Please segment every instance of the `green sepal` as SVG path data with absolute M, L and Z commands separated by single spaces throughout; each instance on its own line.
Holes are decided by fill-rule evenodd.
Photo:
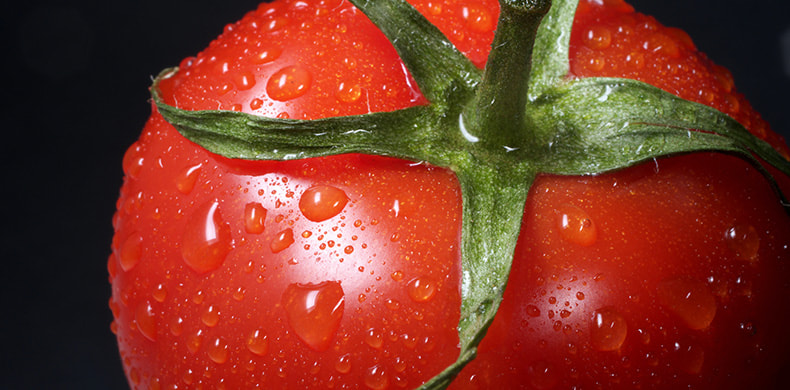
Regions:
M 755 165 L 772 185 L 783 202 L 785 198 L 775 181 L 755 156 L 769 163 L 785 174 L 790 175 L 790 163 L 768 144 L 749 133 L 741 124 L 722 112 L 705 105 L 685 100 L 651 85 L 634 80 L 610 78 L 587 78 L 564 83 L 544 93 L 527 108 L 537 130 L 534 134 L 545 144 L 540 172 L 566 175 L 581 175 L 599 173 L 625 168 L 648 160 L 675 154 L 702 151 L 713 151 L 735 154 Z
M 396 50 L 425 97 L 435 105 L 447 105 L 448 101 L 448 93 L 457 93 L 456 89 L 473 90 L 481 80 L 481 73 L 446 37 L 439 29 L 405 1 L 367 0 L 351 0 L 350 2 L 363 12 L 387 37 Z

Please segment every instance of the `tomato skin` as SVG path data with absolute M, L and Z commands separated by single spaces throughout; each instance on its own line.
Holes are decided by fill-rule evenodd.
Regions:
M 125 166 L 127 174 L 115 220 L 116 233 L 109 265 L 113 287 L 114 327 L 132 388 L 163 388 L 167 386 L 249 388 L 327 387 L 331 384 L 378 382 L 416 386 L 456 360 L 458 342 L 456 329 L 460 304 L 458 251 L 460 207 L 460 190 L 454 177 L 445 170 L 382 157 L 351 155 L 292 162 L 256 162 L 228 160 L 200 149 L 182 137 L 158 115 L 153 115 L 140 139 L 129 151 Z M 343 192 L 349 200 L 340 210 L 330 197 L 336 214 L 320 222 L 310 221 L 299 208 L 300 198 L 317 184 Z M 259 218 L 248 210 L 266 210 L 263 229 L 249 227 L 248 218 Z M 178 185 L 191 180 L 186 170 L 198 175 L 193 185 Z M 203 262 L 189 262 L 191 252 Z
M 525 208 L 524 223 L 503 304 L 476 358 L 463 372 L 452 388 L 490 388 L 517 384 L 523 388 L 682 388 L 783 388 L 782 369 L 788 365 L 786 349 L 790 341 L 782 328 L 790 319 L 784 299 L 788 293 L 790 222 L 760 173 L 736 157 L 704 154 L 663 159 L 616 173 L 586 178 L 543 176 L 535 183 Z M 577 215 L 580 209 L 597 231 L 595 242 L 584 246 L 563 232 L 561 215 Z
M 110 302 L 125 371 L 133 388 L 289 388 L 322 387 L 413 388 L 433 376 L 457 358 L 460 293 L 459 249 L 461 200 L 457 179 L 447 170 L 388 158 L 351 155 L 287 162 L 230 160 L 210 153 L 184 139 L 154 110 L 141 138 L 124 157 L 125 180 L 114 221 L 116 232 L 108 265 L 114 292 Z M 453 388 L 642 388 L 690 386 L 700 388 L 773 387 L 787 361 L 788 338 L 780 328 L 787 320 L 789 221 L 765 179 L 745 162 L 729 156 L 707 154 L 663 159 L 614 173 L 589 177 L 540 176 L 525 206 L 524 223 L 503 305 L 475 359 L 460 375 Z M 162 94 L 166 102 L 187 109 L 227 109 L 280 117 L 313 118 L 392 110 L 425 103 L 386 39 L 345 2 L 328 0 L 311 2 L 286 1 L 261 5 L 195 58 L 186 59 L 178 76 L 162 81 Z M 484 64 L 497 12 L 496 1 L 463 3 L 413 1 L 478 67 Z M 578 26 L 590 27 L 625 16 L 641 19 L 623 1 L 582 2 Z M 684 83 L 684 92 L 663 83 L 672 78 L 649 71 L 632 75 L 691 99 L 700 85 Z M 574 78 L 608 75 L 584 72 L 583 36 L 575 35 L 571 62 Z M 781 143 L 749 112 L 738 119 L 774 145 Z M 245 37 L 268 44 L 249 59 Z M 329 31 L 340 24 L 354 36 L 340 40 Z M 324 188 L 332 201 L 325 205 L 309 194 Z M 266 35 L 256 38 L 252 25 L 265 26 Z M 729 98 L 719 94 L 714 99 L 722 108 Z

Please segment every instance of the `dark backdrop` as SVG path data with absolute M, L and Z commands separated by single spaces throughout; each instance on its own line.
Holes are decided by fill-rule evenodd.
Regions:
M 2 205 L 2 231 L 0 249 L 0 389 L 124 389 L 125 382 L 110 326 L 111 317 L 107 304 L 110 291 L 105 272 L 112 232 L 110 222 L 122 177 L 120 161 L 126 147 L 136 139 L 149 113 L 147 87 L 158 70 L 178 64 L 183 57 L 197 53 L 228 24 L 256 6 L 258 1 L 156 0 L 117 2 L 102 0 L 5 2 L 0 7 L 3 70 L 0 86 L 2 101 Z M 631 0 L 638 10 L 655 15 L 664 24 L 684 28 L 710 57 L 733 72 L 737 86 L 778 131 L 790 136 L 790 47 L 790 7 L 786 0 L 747 1 L 739 0 Z M 783 64 L 780 36 L 786 36 Z

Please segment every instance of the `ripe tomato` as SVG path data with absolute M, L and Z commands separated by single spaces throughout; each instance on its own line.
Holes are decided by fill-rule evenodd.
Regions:
M 470 283 L 486 286 L 489 280 L 464 281 L 469 272 L 463 265 L 464 184 L 452 170 L 417 161 L 354 153 L 281 161 L 229 158 L 209 151 L 184 137 L 162 116 L 157 103 L 141 137 L 123 157 L 125 179 L 114 220 L 115 232 L 108 268 L 113 289 L 110 305 L 126 374 L 132 388 L 416 388 L 441 372 L 467 350 L 457 330 Z M 787 303 L 790 219 L 762 170 L 739 157 L 709 152 L 653 159 L 625 169 L 589 175 L 539 174 L 528 190 L 519 235 L 502 303 L 473 361 L 460 371 L 451 388 L 578 388 L 777 387 L 790 339 L 781 328 L 788 319 Z M 283 119 L 316 119 L 426 107 L 434 103 L 380 29 L 351 4 L 340 0 L 284 1 L 263 4 L 226 31 L 203 52 L 187 60 L 155 86 L 165 104 L 192 111 L 221 109 Z M 594 77 L 625 77 L 646 82 L 681 97 L 720 109 L 787 156 L 787 148 L 734 89 L 730 75 L 698 53 L 688 37 L 679 30 L 665 28 L 620 0 L 580 2 L 570 40 L 568 81 Z M 480 69 L 486 64 L 500 9 L 495 1 L 414 1 L 409 1 Z M 770 167 L 784 192 L 790 191 L 790 178 Z

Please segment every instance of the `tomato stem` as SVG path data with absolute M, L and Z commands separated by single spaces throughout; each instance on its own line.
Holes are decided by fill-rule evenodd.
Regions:
M 528 92 L 532 70 L 533 48 L 541 21 L 550 10 L 551 0 L 501 0 L 500 5 L 501 10 L 496 32 L 482 82 L 472 103 L 464 112 L 464 124 L 470 135 L 478 140 L 486 147 L 501 151 L 503 147 L 507 149 L 529 149 L 534 143 L 534 137 L 530 137 L 530 126 L 525 107 L 528 103 Z

